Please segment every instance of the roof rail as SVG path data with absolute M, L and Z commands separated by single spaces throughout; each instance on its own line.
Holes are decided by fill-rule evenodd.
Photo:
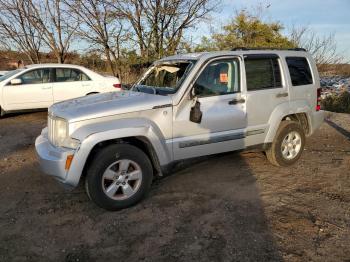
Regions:
M 306 52 L 307 50 L 304 48 L 298 48 L 300 47 L 294 48 L 253 48 L 241 47 L 237 47 L 230 50 L 233 51 L 241 51 L 258 50 L 280 50 L 297 51 L 302 51 Z

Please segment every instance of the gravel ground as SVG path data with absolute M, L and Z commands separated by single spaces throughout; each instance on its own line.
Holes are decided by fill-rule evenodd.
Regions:
M 308 138 L 304 154 L 294 166 L 287 168 L 278 168 L 270 165 L 262 153 L 250 152 L 223 154 L 185 164 L 182 169 L 169 176 L 156 181 L 146 199 L 134 207 L 117 212 L 107 212 L 95 206 L 86 196 L 82 186 L 69 192 L 53 179 L 40 172 L 34 149 L 34 140 L 46 123 L 46 112 L 12 115 L 0 120 L 0 261 L 213 261 L 350 261 L 350 115 L 340 114 L 330 114 L 328 119 L 312 137 Z

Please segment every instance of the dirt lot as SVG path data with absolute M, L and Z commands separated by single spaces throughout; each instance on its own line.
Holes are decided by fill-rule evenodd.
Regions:
M 40 172 L 34 151 L 34 140 L 46 123 L 46 112 L 10 116 L 0 120 L 0 261 L 212 261 L 350 261 L 350 115 L 332 115 L 316 134 L 308 139 L 305 151 L 300 161 L 290 168 L 277 168 L 270 165 L 262 153 L 231 153 L 216 156 L 190 164 L 185 168 L 156 182 L 147 198 L 137 206 L 118 212 L 106 212 L 89 201 L 82 187 L 71 191 L 64 190 L 56 181 Z

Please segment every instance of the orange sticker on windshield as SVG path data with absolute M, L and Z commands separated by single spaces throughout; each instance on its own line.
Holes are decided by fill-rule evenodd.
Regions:
M 228 74 L 226 73 L 221 73 L 220 76 L 220 82 L 223 83 L 227 83 L 228 81 Z

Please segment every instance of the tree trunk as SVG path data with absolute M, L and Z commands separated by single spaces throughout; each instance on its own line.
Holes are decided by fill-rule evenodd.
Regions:
M 121 82 L 121 74 L 120 65 L 119 54 L 118 57 L 116 55 L 114 51 L 111 51 L 112 56 L 117 65 L 117 67 L 115 71 L 116 73 L 117 74 L 113 76 L 117 76 Z
M 116 75 L 115 72 L 115 71 L 111 58 L 111 51 L 108 45 L 106 46 L 105 47 L 105 56 L 106 54 L 107 63 L 114 77 Z

